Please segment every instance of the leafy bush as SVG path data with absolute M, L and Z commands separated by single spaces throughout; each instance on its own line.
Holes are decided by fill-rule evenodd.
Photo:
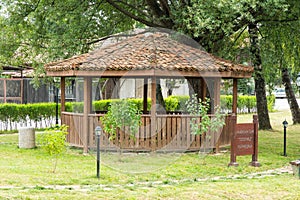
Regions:
M 201 117 L 200 123 L 199 121 L 198 123 L 196 118 L 192 118 L 190 122 L 191 132 L 193 134 L 197 135 L 201 135 L 205 133 L 208 133 L 209 131 L 214 132 L 216 131 L 225 124 L 224 120 L 224 116 L 219 112 L 219 109 L 215 110 L 214 117 L 210 117 L 208 113 L 210 108 L 210 99 L 207 98 L 204 102 L 200 98 L 198 99 L 196 95 L 193 95 L 191 99 L 186 102 L 187 110 L 188 111 L 190 115 L 199 116 Z
M 12 123 L 26 122 L 29 120 L 34 122 L 38 122 L 45 119 L 47 124 L 51 125 L 50 121 L 56 114 L 55 110 L 56 104 L 51 102 L 51 103 L 20 104 L 8 103 L 0 104 L 0 119 L 4 124 L 7 130 L 8 125 L 12 126 Z M 187 106 L 186 102 L 190 100 L 189 96 L 170 96 L 166 98 L 165 97 L 166 111 L 187 111 Z M 256 112 L 256 100 L 255 96 L 240 95 L 238 98 L 238 112 L 241 113 L 252 112 Z M 108 111 L 113 103 L 123 101 L 118 99 L 109 99 L 107 100 L 101 100 L 93 102 L 94 109 L 97 111 Z M 230 112 L 232 109 L 232 95 L 221 95 L 221 110 L 224 112 Z M 74 112 L 83 113 L 83 102 L 66 102 L 65 109 L 69 112 Z M 127 101 L 134 105 L 141 112 L 143 108 L 143 99 L 128 99 Z M 275 96 L 273 95 L 267 97 L 268 103 L 268 107 L 269 111 L 273 111 L 275 102 Z M 149 97 L 147 100 L 147 110 L 149 111 L 151 108 L 151 100 Z M 60 103 L 59 108 L 60 110 Z
M 42 134 L 39 135 L 38 140 L 38 141 L 42 147 L 49 155 L 54 157 L 54 165 L 53 172 L 54 174 L 56 169 L 58 158 L 59 156 L 63 154 L 66 150 L 67 144 L 66 139 L 66 135 L 68 134 L 67 130 L 67 126 L 63 125 L 59 127 L 54 127 L 47 130 Z
M 267 102 L 268 110 L 272 112 L 274 111 L 274 107 L 276 98 L 275 95 L 269 95 L 271 96 L 267 96 Z
M 125 100 L 121 100 L 119 101 L 112 102 L 112 103 L 108 110 L 107 114 L 103 117 L 101 117 L 101 121 L 102 121 L 104 127 L 104 131 L 110 134 L 110 139 L 114 139 L 115 138 L 117 129 L 122 129 L 124 126 L 125 128 L 129 127 L 130 133 L 131 136 L 135 136 L 134 135 L 138 130 L 138 129 L 141 124 L 141 114 L 138 107 L 137 102 Z
M 240 113 L 247 113 L 256 112 L 256 97 L 254 96 L 243 95 L 239 95 L 238 98 L 238 103 L 237 105 L 239 114 Z M 225 112 L 231 111 L 232 107 L 232 98 L 234 98 L 230 95 L 221 95 L 221 109 Z M 273 109 L 275 104 L 275 97 L 273 96 L 267 96 L 267 100 L 269 112 L 275 110 Z
M 176 111 L 178 109 L 179 105 L 179 100 L 173 96 L 170 96 L 164 99 L 166 107 L 166 110 L 169 111 Z
M 168 99 L 170 99 L 170 104 L 171 102 L 172 101 L 178 102 L 177 105 L 177 106 L 174 111 L 187 111 L 187 101 L 189 101 L 190 97 L 187 95 L 182 95 L 180 96 L 170 96 L 167 98 L 166 99 L 170 98 Z M 166 102 L 166 107 L 168 107 L 168 102 Z M 167 108 L 167 111 L 171 111 L 173 110 L 168 110 Z
M 41 119 L 48 120 L 50 121 L 51 117 L 55 116 L 55 108 L 56 104 L 54 103 L 46 103 L 26 104 L 22 104 L 7 103 L 3 104 L 0 104 L 0 120 L 6 125 L 6 129 L 7 131 L 8 123 L 12 128 L 12 123 L 27 122 L 28 120 L 36 122 L 41 121 Z

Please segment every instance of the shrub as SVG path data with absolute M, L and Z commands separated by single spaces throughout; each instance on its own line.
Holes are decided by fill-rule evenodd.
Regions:
M 39 135 L 38 140 L 42 147 L 49 155 L 54 157 L 54 162 L 53 173 L 55 173 L 58 159 L 59 156 L 63 154 L 66 150 L 67 147 L 66 136 L 68 134 L 67 130 L 67 126 L 63 125 L 59 127 L 54 127 L 47 130 L 42 134 Z
M 136 103 L 137 102 L 126 100 L 122 100 L 113 102 L 112 103 L 108 110 L 107 114 L 103 117 L 101 117 L 101 119 L 103 126 L 105 132 L 110 134 L 110 139 L 114 139 L 115 138 L 117 129 L 121 129 L 124 127 L 129 127 L 131 137 L 132 135 L 133 137 L 138 130 L 138 129 L 141 124 L 141 114 Z
M 178 110 L 179 105 L 179 101 L 176 97 L 172 96 L 170 96 L 164 99 L 166 107 L 166 110 L 169 111 L 173 111 Z
M 5 125 L 5 129 L 6 131 L 9 124 L 11 128 L 12 123 L 17 122 L 25 122 L 29 120 L 36 122 L 38 122 L 43 118 L 50 125 L 51 118 L 56 116 L 56 111 L 56 104 L 51 102 L 51 103 L 18 104 L 10 103 L 0 104 L 0 119 Z M 187 111 L 187 106 L 186 102 L 190 100 L 189 96 L 170 96 L 166 98 L 165 97 L 166 111 Z M 238 113 L 251 112 L 256 112 L 256 100 L 255 96 L 240 95 L 238 98 Z M 108 111 L 113 103 L 123 101 L 119 99 L 110 99 L 106 100 L 93 101 L 93 105 L 96 111 Z M 220 102 L 221 100 L 221 110 L 224 112 L 230 112 L 232 109 L 232 95 L 221 95 Z M 65 109 L 69 112 L 76 112 L 83 113 L 83 102 L 66 102 Z M 136 107 L 139 111 L 143 111 L 143 99 L 128 99 L 128 103 L 129 102 Z M 274 111 L 275 97 L 274 95 L 267 97 L 268 103 L 268 107 L 269 111 Z M 149 97 L 147 100 L 147 110 L 149 111 L 151 108 L 151 100 Z M 60 103 L 59 108 L 60 110 Z

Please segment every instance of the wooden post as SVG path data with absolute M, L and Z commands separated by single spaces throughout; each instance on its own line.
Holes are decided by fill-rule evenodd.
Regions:
M 203 79 L 205 78 L 201 78 L 202 84 L 201 82 L 202 90 L 202 98 L 201 96 L 202 100 L 203 101 L 204 101 L 206 97 L 207 93 L 207 85 L 205 80 Z
M 220 92 L 221 94 L 220 90 L 221 78 L 218 77 L 214 79 L 214 105 L 213 103 L 214 108 L 212 110 L 212 114 L 216 113 L 217 109 L 220 108 Z M 215 142 L 215 150 L 214 150 L 217 154 L 220 150 L 220 137 L 217 137 L 221 135 L 220 134 L 216 134 L 214 133 L 216 137 L 211 137 L 214 138 Z M 221 129 L 217 130 L 220 131 L 220 130 Z
M 147 105 L 148 91 L 148 78 L 144 78 L 144 82 L 143 95 L 143 113 L 146 114 L 147 112 Z
M 236 149 L 235 151 L 236 146 L 235 141 L 235 137 L 236 121 L 237 119 L 235 114 L 232 114 L 230 121 L 231 131 L 232 129 L 231 135 L 232 133 L 231 138 L 231 147 L 230 152 L 231 150 L 230 163 L 229 162 L 228 166 L 238 166 L 238 163 L 236 161 Z
M 61 92 L 61 112 L 65 111 L 65 77 L 61 77 L 61 82 L 60 86 Z
M 21 86 L 20 90 L 21 88 L 20 93 L 20 100 L 21 104 L 25 103 L 23 101 L 24 96 L 23 98 L 24 94 L 24 79 L 21 79 L 20 81 Z M 21 69 L 21 78 L 23 77 L 22 72 L 23 72 Z
M 7 103 L 6 94 L 7 96 L 7 86 L 6 82 L 7 84 L 7 79 L 5 79 L 3 80 L 4 86 L 4 102 L 2 103 Z
M 252 155 L 252 162 L 250 162 L 250 165 L 255 167 L 259 167 L 260 165 L 260 163 L 258 161 L 258 117 L 257 115 L 253 115 L 254 132 L 254 151 Z
M 219 78 L 215 78 L 214 81 L 214 107 L 212 111 L 214 114 L 215 112 L 218 106 L 219 108 L 220 104 L 220 87 L 221 79 Z
M 232 113 L 237 114 L 237 103 L 238 87 L 238 81 L 235 77 L 233 80 L 233 96 L 232 109 Z
M 84 105 L 83 122 L 83 134 L 82 134 L 84 138 L 82 138 L 83 144 L 83 149 L 84 153 L 86 153 L 88 152 L 89 138 L 89 127 L 88 118 L 88 114 L 90 114 L 91 110 L 92 101 L 91 100 L 91 91 L 92 79 L 89 77 L 84 77 Z
M 152 77 L 151 82 L 151 127 L 150 138 L 152 138 L 151 136 L 155 134 L 156 134 L 156 77 Z

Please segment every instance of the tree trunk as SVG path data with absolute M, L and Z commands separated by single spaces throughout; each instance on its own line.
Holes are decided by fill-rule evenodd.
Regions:
M 102 99 L 101 84 L 101 79 L 99 78 L 97 82 L 96 90 L 95 95 L 95 99 L 93 100 L 97 101 Z
M 189 92 L 190 99 L 193 95 L 194 94 L 198 95 L 197 96 L 197 98 L 202 98 L 202 93 L 201 95 L 202 87 L 200 78 L 186 78 L 188 82 Z
M 292 115 L 293 123 L 296 124 L 300 123 L 300 113 L 299 106 L 296 99 L 295 94 L 292 87 L 290 77 L 288 71 L 286 67 L 283 67 L 282 70 L 282 81 L 285 87 L 285 90 L 287 98 L 290 108 Z
M 156 112 L 166 112 L 166 108 L 162 92 L 161 83 L 160 85 L 160 80 L 158 77 L 156 80 L 156 104 L 160 106 L 157 106 L 156 110 L 158 111 Z
M 265 85 L 265 81 L 263 76 L 261 64 L 262 64 L 259 46 L 258 41 L 258 37 L 259 31 L 256 23 L 253 23 L 249 24 L 248 29 L 250 40 L 250 48 L 252 63 L 254 67 L 255 92 L 256 92 L 257 111 L 259 120 L 259 129 L 265 130 L 272 129 L 270 122 L 269 114 L 268 110 L 266 94 Z
M 107 81 L 105 91 L 105 99 L 117 99 L 119 98 L 120 88 L 120 84 L 119 80 L 120 78 L 118 77 L 116 78 L 109 78 Z

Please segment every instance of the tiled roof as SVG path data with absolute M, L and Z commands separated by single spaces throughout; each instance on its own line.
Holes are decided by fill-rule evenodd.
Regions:
M 189 46 L 177 41 L 169 34 L 158 32 L 154 33 L 145 33 L 130 37 L 119 42 L 95 50 L 89 53 L 76 56 L 68 59 L 50 63 L 45 65 L 45 70 L 49 72 L 59 72 L 63 73 L 69 71 L 120 71 L 143 70 L 153 69 L 156 70 L 180 71 L 191 72 L 221 72 L 253 73 L 253 67 L 249 67 L 233 63 L 213 56 L 205 51 Z

